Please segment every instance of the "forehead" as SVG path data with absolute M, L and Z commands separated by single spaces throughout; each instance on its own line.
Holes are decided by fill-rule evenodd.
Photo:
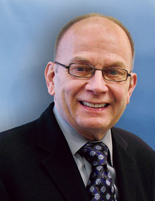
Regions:
M 123 51 L 127 49 L 132 55 L 131 50 L 131 48 L 130 43 L 128 37 L 123 29 L 111 20 L 101 17 L 92 17 L 85 19 L 78 22 L 71 26 L 65 33 L 60 41 L 58 48 L 58 55 L 62 56 L 63 55 L 67 52 L 74 53 L 77 49 L 81 51 L 89 51 L 90 53 L 91 49 L 95 55 L 96 50 L 102 50 L 102 54 L 105 51 L 113 52 L 118 51 Z
M 80 36 L 82 36 L 84 30 L 85 33 L 90 33 L 91 35 L 95 34 L 93 35 L 99 36 L 95 39 L 99 38 L 100 35 L 104 36 L 104 34 L 109 33 L 109 37 L 111 35 L 115 35 L 116 37 L 119 35 L 124 35 L 125 39 L 129 41 L 128 37 L 123 29 L 117 24 L 111 20 L 103 17 L 99 17 L 95 16 L 96 17 L 89 17 L 80 21 L 79 21 L 74 24 L 65 32 L 60 40 L 60 43 L 73 35 L 77 37 Z M 101 31 L 97 32 L 96 33 L 96 28 L 98 30 L 99 27 Z

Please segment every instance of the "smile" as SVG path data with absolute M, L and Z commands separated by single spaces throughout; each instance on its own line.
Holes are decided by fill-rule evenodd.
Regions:
M 81 101 L 81 104 L 85 106 L 87 106 L 93 108 L 102 108 L 108 106 L 108 104 L 106 103 L 102 103 L 96 104 L 98 103 L 93 103 Z

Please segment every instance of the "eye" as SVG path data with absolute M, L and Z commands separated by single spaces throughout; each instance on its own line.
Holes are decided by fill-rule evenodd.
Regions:
M 76 69 L 78 71 L 84 72 L 88 72 L 92 71 L 92 68 L 89 66 L 77 66 Z
M 109 75 L 114 76 L 119 74 L 118 69 L 112 68 L 106 68 L 105 71 L 104 71 L 106 75 Z
M 109 72 L 110 75 L 117 75 L 118 74 L 118 70 L 112 69 L 110 69 Z
M 94 68 L 88 65 L 78 64 L 71 64 L 70 66 L 69 73 L 76 76 L 81 77 L 91 77 L 92 73 L 94 69 Z
M 82 72 L 83 71 L 87 71 L 86 67 L 82 66 L 77 66 L 75 69 L 78 71 Z
M 72 64 L 71 67 L 72 71 L 81 72 L 90 72 L 94 69 L 91 67 L 86 65 Z

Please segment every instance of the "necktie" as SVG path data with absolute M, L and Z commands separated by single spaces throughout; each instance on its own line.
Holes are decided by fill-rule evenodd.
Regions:
M 108 148 L 105 144 L 101 142 L 97 143 L 91 143 L 89 142 L 83 146 L 79 151 L 79 154 L 85 158 L 92 166 L 92 170 L 87 186 L 87 188 L 89 195 L 91 201 L 116 201 L 116 196 L 115 189 L 113 183 L 112 177 L 107 167 L 108 149 Z

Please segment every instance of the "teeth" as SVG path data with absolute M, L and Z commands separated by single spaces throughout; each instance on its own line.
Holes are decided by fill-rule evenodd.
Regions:
M 108 104 L 96 104 L 88 102 L 82 102 L 82 104 L 89 107 L 98 108 L 104 107 Z

